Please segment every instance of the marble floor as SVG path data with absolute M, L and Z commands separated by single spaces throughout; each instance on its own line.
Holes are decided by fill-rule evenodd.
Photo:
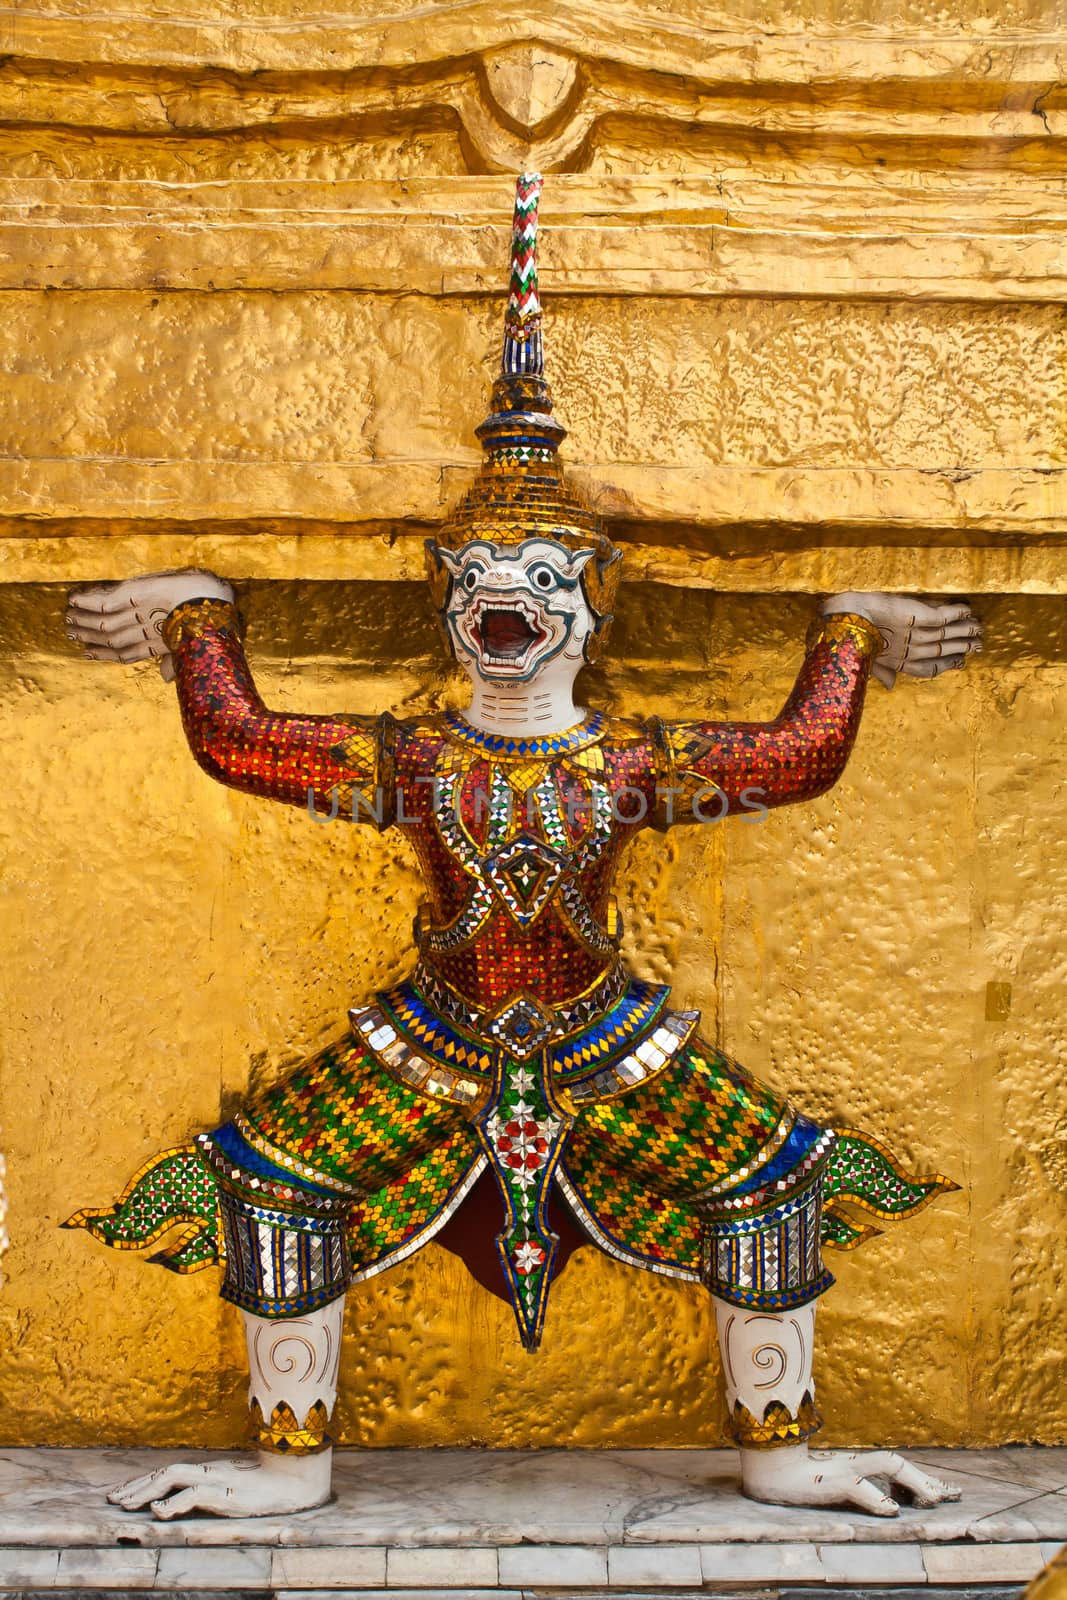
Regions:
M 284 1591 L 288 1600 L 355 1590 L 362 1596 L 493 1594 L 515 1600 L 541 1590 L 623 1594 L 820 1586 L 838 1588 L 1021 1585 L 1067 1540 L 1067 1449 L 1019 1448 L 982 1451 L 915 1450 L 908 1455 L 962 1485 L 963 1501 L 927 1510 L 904 1508 L 897 1519 L 877 1519 L 846 1511 L 810 1511 L 758 1505 L 739 1496 L 732 1453 L 673 1451 L 534 1452 L 463 1450 L 344 1452 L 337 1455 L 334 1501 L 319 1510 L 291 1517 L 240 1520 L 200 1517 L 168 1524 L 107 1505 L 106 1488 L 176 1458 L 174 1451 L 24 1449 L 0 1452 L 0 1590 L 125 1589 Z

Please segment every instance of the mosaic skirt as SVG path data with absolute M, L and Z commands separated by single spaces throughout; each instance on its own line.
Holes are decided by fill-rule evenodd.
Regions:
M 148 1162 L 112 1208 L 80 1211 L 64 1225 L 84 1228 L 112 1247 L 139 1250 L 181 1230 L 152 1260 L 183 1273 L 225 1260 L 224 1298 L 268 1318 L 304 1314 L 417 1251 L 453 1218 L 485 1169 L 486 1157 L 468 1112 L 399 1083 L 361 1041 L 346 1033 L 221 1127 Z M 954 1184 L 942 1177 L 909 1175 L 878 1142 L 850 1131 L 820 1128 L 699 1037 L 693 1037 L 666 1070 L 646 1084 L 577 1110 L 553 1178 L 584 1235 L 612 1257 L 646 1270 L 702 1283 L 724 1300 L 774 1312 L 810 1300 L 832 1284 L 820 1247 L 852 1248 L 879 1230 L 851 1209 L 889 1220 L 913 1213 Z M 495 1234 L 500 1216 L 487 1216 L 484 1225 Z

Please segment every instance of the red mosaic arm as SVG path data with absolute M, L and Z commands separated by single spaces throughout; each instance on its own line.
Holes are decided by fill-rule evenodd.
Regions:
M 871 664 L 884 647 L 880 632 L 863 617 L 839 612 L 818 621 L 809 635 L 809 650 L 793 690 L 776 720 L 768 723 L 693 721 L 662 723 L 658 729 L 662 754 L 658 824 L 716 821 L 722 816 L 808 800 L 828 790 L 842 774 L 855 739 Z
M 198 764 L 218 781 L 253 794 L 308 807 L 310 790 L 315 811 L 347 820 L 375 821 L 381 827 L 392 819 L 391 717 L 286 714 L 268 711 L 257 691 L 242 647 L 243 624 L 235 606 L 218 600 L 192 600 L 176 608 L 163 623 L 162 636 L 173 655 L 177 692 L 187 739 Z

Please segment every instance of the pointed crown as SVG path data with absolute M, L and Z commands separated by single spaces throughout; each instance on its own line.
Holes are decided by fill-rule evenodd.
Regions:
M 540 174 L 522 174 L 517 181 L 511 248 L 511 271 L 500 373 L 491 390 L 490 413 L 476 430 L 485 452 L 478 480 L 447 519 L 436 544 L 454 550 L 477 538 L 512 545 L 537 536 L 557 540 L 572 549 L 593 548 L 595 552 L 581 578 L 588 602 L 603 624 L 597 638 L 603 642 L 618 580 L 621 552 L 611 543 L 597 514 L 565 486 L 557 448 L 567 432 L 554 416 L 551 392 L 544 376 L 542 317 L 537 270 L 537 227 L 542 181 Z M 429 569 L 439 609 L 447 605 L 448 575 L 430 551 Z

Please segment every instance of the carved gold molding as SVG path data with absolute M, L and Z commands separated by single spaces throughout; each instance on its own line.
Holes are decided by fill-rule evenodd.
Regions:
M 698 0 L 674 0 L 668 9 L 652 0 L 571 0 L 566 4 L 544 4 L 533 14 L 527 0 L 441 0 L 430 10 L 416 3 L 302 7 L 296 16 L 291 3 L 160 4 L 133 17 L 127 7 L 77 0 L 61 5 L 30 2 L 0 8 L 0 45 L 6 53 L 57 61 L 214 66 L 233 71 L 350 71 L 446 60 L 531 39 L 560 50 L 683 75 L 740 73 L 750 80 L 783 73 L 797 81 L 814 76 L 871 77 L 870 66 L 892 64 L 899 76 L 924 79 L 971 75 L 993 81 L 1026 81 L 1034 60 L 1051 61 L 1062 41 L 1062 14 L 1056 0 L 1002 0 L 995 12 L 974 16 L 913 0 L 884 0 L 878 5 L 842 0 L 830 10 L 816 0 L 749 0 L 721 9 Z M 998 78 L 998 69 L 1010 58 L 1017 68 Z
M 531 13 L 524 0 L 433 6 L 432 27 L 423 8 L 301 17 L 201 8 L 202 15 L 137 16 L 104 8 L 29 8 L 0 12 L 0 117 L 7 124 L 144 134 L 222 136 L 283 127 L 321 137 L 340 125 L 374 134 L 384 121 L 412 126 L 427 118 L 445 119 L 459 131 L 467 171 L 513 171 L 521 165 L 576 171 L 599 163 L 598 138 L 607 126 L 677 164 L 687 147 L 698 166 L 711 147 L 727 160 L 740 139 L 810 140 L 817 156 L 857 167 L 854 140 L 861 138 L 894 150 L 894 164 L 923 165 L 908 143 L 937 141 L 941 166 L 976 164 L 995 182 L 1009 165 L 1024 178 L 1059 161 L 1050 148 L 1067 126 L 1061 36 L 1053 14 L 1013 30 L 1005 13 L 1000 28 L 901 28 L 898 15 L 885 28 L 848 27 L 847 6 L 835 7 L 845 26 L 761 15 L 746 29 L 689 2 L 663 7 L 586 1 Z

